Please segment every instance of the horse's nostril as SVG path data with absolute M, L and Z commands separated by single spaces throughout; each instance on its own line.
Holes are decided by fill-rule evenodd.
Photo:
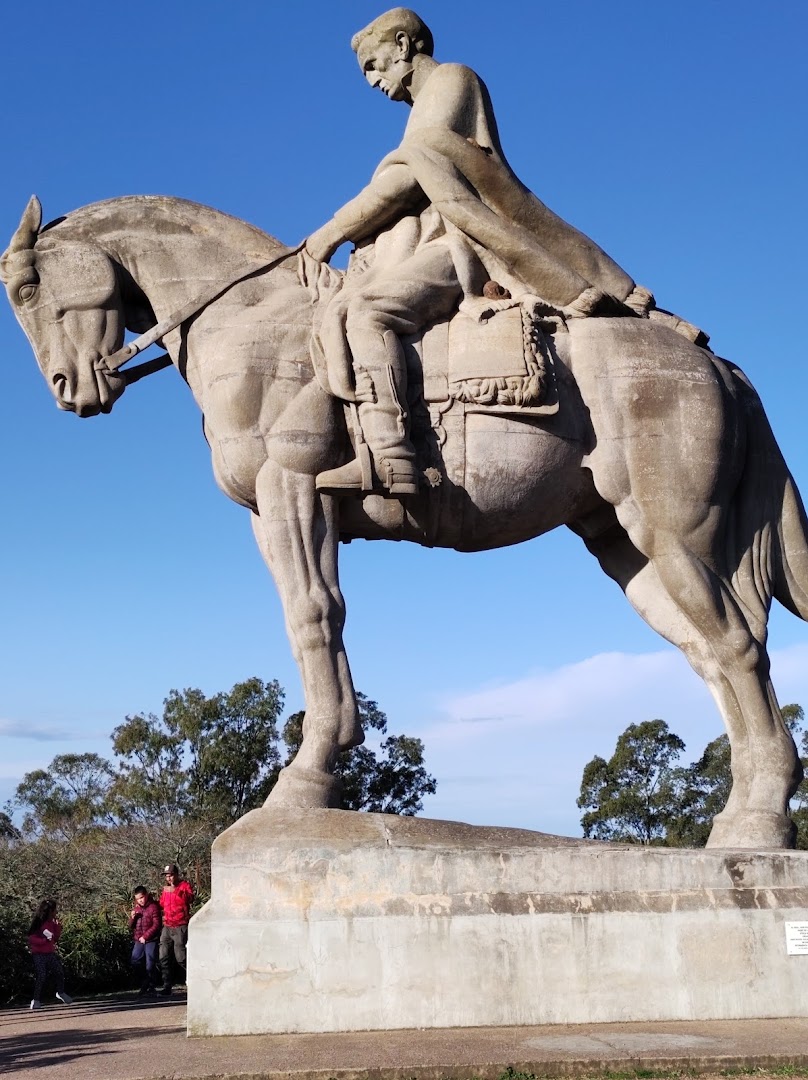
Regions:
M 56 396 L 59 401 L 65 404 L 70 404 L 72 401 L 72 391 L 67 377 L 62 373 L 56 373 L 53 377 L 54 391 Z

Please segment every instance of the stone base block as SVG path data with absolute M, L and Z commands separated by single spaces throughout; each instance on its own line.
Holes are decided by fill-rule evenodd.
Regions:
M 578 841 L 525 831 L 331 810 L 298 812 L 263 809 L 248 814 L 214 842 L 212 899 L 191 922 L 188 955 L 188 1030 L 191 1035 L 348 1031 L 382 1029 L 808 1016 L 808 955 L 787 954 L 785 922 L 808 922 L 808 852 L 742 852 L 628 847 Z

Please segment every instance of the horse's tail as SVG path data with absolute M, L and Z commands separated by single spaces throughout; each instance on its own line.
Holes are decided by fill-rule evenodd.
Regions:
M 808 520 L 802 500 L 774 436 L 759 398 L 742 372 L 732 364 L 727 364 L 745 411 L 747 443 L 744 469 L 731 506 L 729 540 L 734 590 L 748 611 L 765 627 L 770 599 L 775 598 L 796 616 L 808 621 Z

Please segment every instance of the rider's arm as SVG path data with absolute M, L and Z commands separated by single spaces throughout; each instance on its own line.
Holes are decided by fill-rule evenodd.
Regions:
M 393 164 L 377 173 L 369 185 L 362 190 L 359 195 L 335 213 L 334 221 L 345 239 L 356 243 L 379 232 L 385 226 L 418 204 L 423 198 L 423 192 L 408 167 L 402 164 Z
M 333 218 L 309 237 L 306 243 L 306 249 L 313 258 L 326 262 L 338 247 L 346 241 L 358 242 L 377 233 L 388 224 L 419 203 L 423 198 L 423 193 L 408 167 L 402 164 L 392 164 L 377 171 L 370 184 L 361 191 L 359 195 L 337 211 Z

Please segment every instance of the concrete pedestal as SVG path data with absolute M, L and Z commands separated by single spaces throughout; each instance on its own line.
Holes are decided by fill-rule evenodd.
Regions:
M 296 812 L 261 809 L 246 815 L 213 844 L 213 898 L 191 922 L 188 955 L 188 1030 L 190 1035 L 345 1031 L 405 1028 L 808 1016 L 808 955 L 787 954 L 785 922 L 808 922 L 808 852 L 691 851 L 604 845 L 524 831 L 330 810 Z

